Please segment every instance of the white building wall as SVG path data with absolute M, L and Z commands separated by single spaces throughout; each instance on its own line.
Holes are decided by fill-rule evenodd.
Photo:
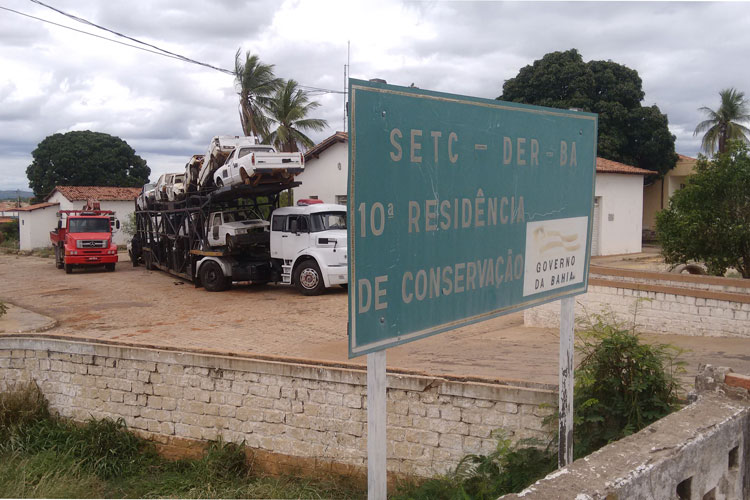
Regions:
M 339 142 L 322 152 L 319 158 L 308 160 L 305 165 L 305 171 L 296 178 L 303 184 L 295 189 L 295 200 L 316 196 L 325 203 L 339 203 L 337 196 L 347 196 L 348 158 L 348 142 Z
M 595 197 L 601 197 L 600 207 L 599 250 L 599 255 L 609 255 L 641 252 L 643 203 L 643 176 L 605 173 L 596 173 Z
M 47 201 L 51 203 L 60 203 L 58 210 L 70 210 L 81 209 L 85 205 L 85 201 L 75 202 L 70 201 L 58 191 L 53 194 Z
M 135 203 L 132 199 L 131 201 L 101 201 L 101 210 L 110 210 L 114 212 L 116 218 L 120 221 L 121 225 L 126 223 L 133 212 L 134 214 Z M 125 245 L 132 237 L 121 229 L 113 234 L 113 240 L 116 245 Z
M 30 211 L 19 211 L 19 250 L 31 250 L 35 248 L 51 247 L 51 242 L 49 236 L 50 231 L 56 228 L 57 224 L 57 218 L 56 213 L 60 206 L 54 205 L 48 207 Z

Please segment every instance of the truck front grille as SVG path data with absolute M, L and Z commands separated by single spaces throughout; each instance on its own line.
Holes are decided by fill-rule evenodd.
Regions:
M 82 240 L 80 243 L 80 248 L 105 248 L 107 243 L 106 240 Z

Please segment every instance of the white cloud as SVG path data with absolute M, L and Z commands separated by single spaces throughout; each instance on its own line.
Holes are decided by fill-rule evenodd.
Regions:
M 501 95 L 503 82 L 547 52 L 577 48 L 586 60 L 612 60 L 637 70 L 642 78 L 646 105 L 656 104 L 670 118 L 670 129 L 677 137 L 677 152 L 695 155 L 701 140 L 691 134 L 701 117 L 699 106 L 718 107 L 718 91 L 727 87 L 742 88 L 750 79 L 750 66 L 744 64 L 750 40 L 750 5 L 745 3 L 487 2 L 442 2 L 267 0 L 155 0 L 148 2 L 86 2 L 82 0 L 54 0 L 56 7 L 161 47 L 231 70 L 237 47 L 259 54 L 264 62 L 275 64 L 277 76 L 295 79 L 302 84 L 341 91 L 344 87 L 343 67 L 347 60 L 347 42 L 351 43 L 351 76 L 361 78 L 381 77 L 394 84 L 490 98 Z M 179 170 L 192 154 L 203 153 L 212 135 L 240 134 L 233 77 L 215 71 L 82 35 L 0 10 L 0 36 L 2 40 L 0 87 L 0 188 L 26 188 L 25 169 L 38 142 L 51 133 L 88 128 L 121 136 L 150 164 L 153 179 L 167 171 Z M 318 141 L 344 126 L 344 102 L 342 94 L 316 95 L 321 105 L 315 116 L 329 120 L 329 129 L 310 135 Z M 6 0 L 7 7 L 106 36 L 110 35 L 23 0 Z

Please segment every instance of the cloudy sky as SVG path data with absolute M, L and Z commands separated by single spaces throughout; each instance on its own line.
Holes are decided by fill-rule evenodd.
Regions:
M 277 77 L 292 78 L 305 85 L 339 92 L 315 94 L 321 105 L 315 117 L 327 119 L 329 129 L 311 135 L 316 142 L 344 127 L 344 67 L 350 42 L 351 77 L 366 79 L 380 77 L 393 84 L 489 98 L 501 95 L 503 82 L 548 52 L 577 48 L 585 60 L 612 60 L 637 70 L 643 81 L 646 105 L 657 104 L 668 117 L 678 153 L 695 156 L 700 142 L 691 133 L 702 118 L 699 106 L 719 107 L 718 91 L 731 86 L 750 93 L 750 3 L 555 2 L 337 1 L 309 0 L 44 0 L 48 5 L 173 52 L 223 68 L 232 69 L 237 48 L 258 53 L 264 62 L 275 64 Z M 87 129 L 121 136 L 149 163 L 154 181 L 163 172 L 181 170 L 189 156 L 204 152 L 212 136 L 241 134 L 233 77 L 220 72 L 105 41 L 0 9 L 0 189 L 27 189 L 25 170 L 38 143 L 52 133 Z M 104 36 L 124 40 L 73 20 L 29 0 L 0 0 L 0 6 Z

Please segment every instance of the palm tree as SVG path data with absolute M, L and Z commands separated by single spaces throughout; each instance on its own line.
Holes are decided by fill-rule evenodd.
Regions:
M 746 134 L 750 133 L 750 129 L 738 123 L 750 120 L 747 104 L 744 98 L 744 92 L 740 92 L 733 88 L 720 90 L 721 104 L 717 111 L 704 106 L 698 109 L 707 115 L 707 119 L 698 124 L 693 135 L 706 131 L 702 140 L 702 147 L 706 153 L 712 154 L 718 145 L 718 154 L 726 151 L 728 141 L 737 139 L 748 142 L 748 138 Z
M 263 64 L 257 55 L 245 52 L 244 62 L 241 57 L 241 49 L 238 49 L 235 56 L 235 86 L 240 99 L 239 110 L 241 123 L 244 135 L 255 135 L 264 138 L 268 133 L 268 123 L 263 113 L 269 96 L 275 92 L 284 81 L 280 78 L 276 78 L 273 71 L 274 65 Z
M 269 122 L 278 126 L 267 138 L 267 142 L 277 147 L 280 151 L 289 152 L 299 151 L 298 146 L 312 147 L 315 143 L 301 131 L 306 130 L 321 131 L 327 126 L 327 122 L 322 119 L 306 118 L 309 112 L 319 107 L 319 103 L 310 100 L 308 94 L 298 87 L 298 83 L 294 80 L 289 80 L 278 89 L 273 97 L 269 99 L 267 105 Z

